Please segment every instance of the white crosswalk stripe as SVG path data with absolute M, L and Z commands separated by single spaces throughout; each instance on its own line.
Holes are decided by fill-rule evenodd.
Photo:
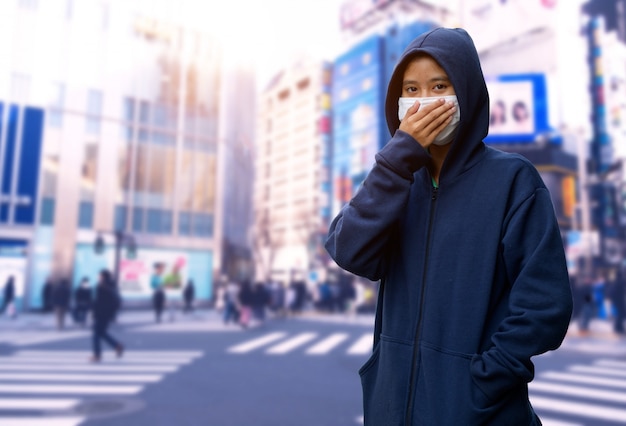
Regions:
M 283 342 L 268 349 L 266 352 L 270 354 L 284 354 L 301 346 L 314 339 L 318 335 L 315 333 L 301 333 Z
M 95 396 L 121 396 L 135 395 L 143 391 L 145 386 L 160 382 L 165 374 L 173 372 L 204 354 L 200 351 L 129 351 L 122 359 L 113 358 L 113 354 L 104 354 L 102 362 L 97 364 L 87 363 L 87 351 L 28 350 L 0 357 L 0 426 L 79 426 L 86 418 L 74 409 L 82 403 Z
M 348 339 L 349 335 L 345 333 L 335 333 L 311 347 L 306 351 L 307 354 L 320 355 L 328 353 L 337 346 L 347 339 Z
M 371 333 L 364 333 L 349 343 L 351 336 L 347 333 L 336 332 L 326 336 L 320 336 L 316 333 L 312 332 L 305 332 L 290 336 L 284 332 L 272 332 L 243 342 L 228 348 L 227 352 L 232 353 L 243 354 L 259 350 L 271 355 L 285 354 L 296 351 L 301 351 L 306 355 L 317 356 L 330 354 L 333 351 L 342 351 L 349 355 L 367 355 L 371 353 L 373 340 Z M 347 349 L 341 345 L 348 345 Z
M 543 424 L 549 426 L 570 425 L 591 426 L 600 421 L 606 421 L 612 424 L 626 424 L 626 379 L 626 363 L 607 359 L 598 359 L 591 365 L 585 365 L 577 364 L 567 367 L 566 371 L 547 371 L 540 374 L 529 386 L 530 398 L 531 402 L 542 419 Z M 578 418 L 577 423 L 569 423 L 567 419 Z M 559 414 L 565 418 L 560 419 Z

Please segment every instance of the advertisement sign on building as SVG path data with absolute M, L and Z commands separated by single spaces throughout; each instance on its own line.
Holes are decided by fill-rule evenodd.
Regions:
M 511 74 L 498 76 L 497 78 L 487 79 L 487 84 L 490 97 L 490 121 L 489 132 L 486 142 L 491 143 L 527 143 L 534 142 L 539 135 L 551 131 L 548 121 L 548 101 L 546 80 L 544 74 Z
M 122 258 L 120 262 L 119 279 L 119 288 L 125 300 L 148 300 L 152 295 L 151 278 L 155 271 L 155 265 L 162 265 L 161 281 L 168 294 L 174 298 L 179 299 L 183 289 L 189 279 L 193 280 L 196 290 L 197 299 L 205 299 L 209 297 L 212 291 L 211 277 L 212 257 L 211 252 L 186 250 L 147 248 L 139 248 L 135 259 Z M 113 248 L 107 249 L 101 254 L 95 253 L 91 244 L 80 244 L 76 248 L 77 258 L 74 274 L 74 282 L 78 282 L 83 277 L 88 277 L 93 286 L 97 281 L 97 277 L 100 270 L 106 267 L 113 272 L 114 264 L 114 252 Z

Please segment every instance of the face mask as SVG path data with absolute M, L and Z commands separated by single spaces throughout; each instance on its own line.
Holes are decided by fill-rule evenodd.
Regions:
M 410 107 L 414 105 L 416 101 L 419 101 L 420 105 L 419 109 L 438 100 L 443 98 L 446 102 L 450 101 L 454 102 L 456 109 L 451 121 L 438 135 L 432 143 L 436 145 L 445 145 L 452 142 L 456 134 L 456 131 L 460 121 L 460 111 L 457 98 L 454 94 L 450 96 L 417 98 L 419 97 L 400 97 L 398 101 L 399 108 L 398 113 L 399 120 L 402 120 Z

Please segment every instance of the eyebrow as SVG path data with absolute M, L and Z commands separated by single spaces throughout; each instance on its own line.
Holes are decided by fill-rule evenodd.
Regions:
M 450 81 L 448 77 L 442 76 L 439 76 L 432 78 L 426 83 L 443 82 L 450 83 Z M 402 85 L 413 84 L 418 84 L 418 82 L 414 80 L 404 80 Z

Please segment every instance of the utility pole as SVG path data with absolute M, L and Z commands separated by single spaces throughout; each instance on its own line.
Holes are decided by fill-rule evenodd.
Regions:
M 136 258 L 136 243 L 134 238 L 131 234 L 127 234 L 121 230 L 117 230 L 111 233 L 114 237 L 114 277 L 116 288 L 119 284 L 120 272 L 121 252 L 124 245 L 126 245 L 127 252 L 126 257 L 132 259 Z M 94 244 L 94 251 L 98 254 L 102 254 L 105 249 L 105 243 L 102 234 L 106 232 L 99 231 Z

